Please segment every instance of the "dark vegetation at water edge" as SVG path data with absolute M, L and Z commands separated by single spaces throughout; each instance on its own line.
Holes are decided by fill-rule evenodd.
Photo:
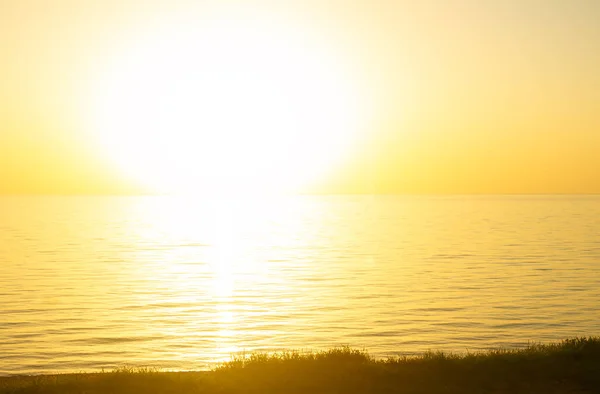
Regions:
M 0 393 L 59 393 L 63 394 L 146 393 L 205 393 L 209 394 L 248 393 L 424 393 L 600 393 L 600 337 L 568 339 L 556 344 L 534 345 L 518 350 L 497 350 L 483 353 L 456 355 L 432 352 L 416 357 L 405 357 L 377 360 L 360 351 L 344 348 L 309 354 L 291 352 L 272 355 L 258 354 L 236 358 L 208 372 L 162 372 L 144 369 L 124 368 L 112 372 L 102 373 L 7 377 L 0 378 Z

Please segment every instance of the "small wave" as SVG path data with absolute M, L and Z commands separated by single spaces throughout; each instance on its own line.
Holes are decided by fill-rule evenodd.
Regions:
M 100 345 L 107 344 L 131 343 L 134 342 L 145 342 L 163 339 L 165 337 L 159 337 L 155 336 L 151 337 L 147 336 L 136 336 L 134 337 L 96 337 L 77 339 L 66 340 L 65 342 L 71 343 Z
M 425 308 L 421 308 L 413 309 L 412 312 L 454 312 L 461 311 L 465 309 L 464 307 L 429 307 Z
M 435 254 L 431 257 L 443 259 L 447 259 L 462 258 L 475 257 L 476 255 L 468 253 L 464 253 L 460 254 Z

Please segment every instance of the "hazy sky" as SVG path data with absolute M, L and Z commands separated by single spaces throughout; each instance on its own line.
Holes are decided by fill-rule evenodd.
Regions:
M 600 0 L 487 0 L 391 1 L 355 0 L 211 2 L 167 0 L 1 0 L 0 5 L 0 193 L 126 193 L 138 190 L 98 147 L 85 128 L 90 98 L 86 94 L 88 84 L 117 53 L 115 48 L 143 30 L 167 20 L 174 27 L 180 15 L 202 15 L 204 7 L 225 6 L 240 19 L 248 8 L 290 21 L 321 42 L 341 62 L 340 67 L 369 91 L 368 104 L 375 108 L 360 137 L 360 142 L 347 149 L 343 163 L 310 191 L 329 192 L 396 193 L 600 193 Z

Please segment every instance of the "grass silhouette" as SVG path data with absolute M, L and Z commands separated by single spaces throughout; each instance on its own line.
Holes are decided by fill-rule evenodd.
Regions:
M 349 348 L 337 348 L 322 352 L 309 353 L 291 352 L 238 356 L 208 372 L 163 372 L 153 369 L 124 367 L 111 372 L 99 373 L 7 377 L 0 378 L 0 393 L 84 393 L 89 394 L 120 393 L 205 393 L 209 394 L 248 393 L 416 393 L 600 393 L 600 337 L 568 339 L 556 344 L 534 345 L 515 350 L 499 350 L 461 355 L 430 352 L 414 357 L 398 357 L 381 360 L 370 357 L 367 353 Z

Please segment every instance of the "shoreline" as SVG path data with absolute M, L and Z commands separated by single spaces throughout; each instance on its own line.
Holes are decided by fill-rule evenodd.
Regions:
M 428 352 L 418 356 L 395 357 L 386 359 L 374 359 L 365 352 L 346 347 L 313 353 L 287 352 L 271 354 L 257 353 L 235 357 L 209 371 L 162 371 L 158 369 L 126 367 L 107 372 L 73 373 L 38 375 L 17 375 L 0 377 L 0 393 L 94 393 L 98 394 L 111 393 L 266 393 L 431 393 L 590 393 L 600 391 L 600 337 L 583 337 L 547 344 L 533 344 L 526 348 L 514 349 L 502 349 L 466 354 L 450 354 L 439 352 Z

